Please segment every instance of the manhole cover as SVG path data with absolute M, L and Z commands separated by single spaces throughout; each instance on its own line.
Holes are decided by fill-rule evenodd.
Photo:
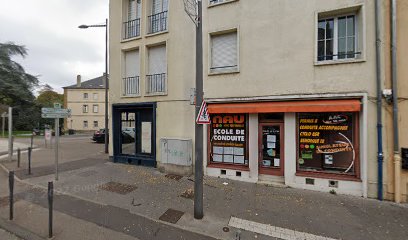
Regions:
M 164 214 L 159 217 L 160 220 L 175 224 L 179 219 L 183 216 L 184 212 L 172 209 L 168 209 Z
M 182 178 L 182 176 L 173 174 L 168 174 L 164 176 L 167 178 L 172 179 L 178 181 Z
M 124 195 L 129 193 L 135 190 L 137 187 L 133 185 L 126 184 L 115 182 L 109 182 L 107 183 L 102 185 L 98 188 L 107 191 L 116 193 Z
M 88 177 L 96 174 L 98 172 L 94 170 L 88 170 L 90 171 L 85 171 L 77 174 L 77 176 L 84 177 Z

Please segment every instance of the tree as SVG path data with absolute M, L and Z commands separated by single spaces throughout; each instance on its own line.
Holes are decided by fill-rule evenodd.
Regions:
M 37 104 L 42 107 L 53 107 L 53 103 L 58 103 L 63 104 L 64 99 L 63 98 L 63 94 L 59 94 L 53 90 L 53 89 L 50 85 L 46 84 L 45 84 L 39 92 L 39 95 L 36 100 Z
M 18 63 L 12 60 L 12 56 L 18 56 L 25 57 L 27 54 L 27 50 L 24 46 L 16 45 L 13 43 L 10 42 L 6 43 L 0 43 L 0 104 L 14 107 L 13 115 L 15 115 L 14 122 L 15 129 L 26 130 L 31 129 L 38 125 L 40 117 L 38 106 L 34 103 L 35 98 L 32 91 L 38 84 L 38 78 L 25 72 L 24 68 Z

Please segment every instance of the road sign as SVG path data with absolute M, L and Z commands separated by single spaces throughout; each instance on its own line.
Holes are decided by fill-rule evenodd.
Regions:
M 71 116 L 71 115 L 70 111 L 69 113 L 43 113 L 41 114 L 42 118 L 67 118 Z
M 50 108 L 42 108 L 41 110 L 43 114 L 71 114 L 71 109 L 66 109 Z
M 201 105 L 199 113 L 197 117 L 196 122 L 198 124 L 209 124 L 211 123 L 210 118 L 207 107 L 206 102 L 203 100 Z
M 54 108 L 59 109 L 61 109 L 61 104 L 59 103 L 54 103 Z

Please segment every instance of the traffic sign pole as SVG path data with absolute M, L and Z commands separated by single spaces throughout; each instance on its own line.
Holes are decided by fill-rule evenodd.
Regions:
M 58 178 L 58 155 L 59 137 L 59 118 L 55 118 L 55 179 L 57 182 Z

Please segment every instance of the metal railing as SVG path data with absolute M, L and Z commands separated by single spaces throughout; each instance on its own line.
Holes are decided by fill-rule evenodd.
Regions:
M 140 87 L 139 82 L 140 84 L 139 77 L 140 76 L 136 76 L 134 77 L 129 77 L 123 78 L 123 95 L 125 96 L 140 95 Z
M 148 30 L 148 34 L 151 34 L 159 32 L 166 31 L 167 29 L 167 11 L 163 11 L 163 12 L 148 16 L 148 25 L 149 23 Z
M 158 74 L 146 75 L 146 93 L 148 94 L 161 93 L 165 93 L 166 91 L 166 73 L 160 73 L 162 74 Z
M 123 23 L 123 39 L 127 39 L 140 36 L 140 18 L 132 20 L 130 20 Z

